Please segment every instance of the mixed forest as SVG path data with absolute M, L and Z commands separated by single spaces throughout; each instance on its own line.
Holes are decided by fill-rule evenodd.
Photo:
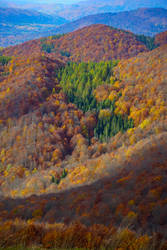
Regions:
M 167 240 L 166 236 L 167 224 L 167 92 L 167 32 L 160 33 L 153 38 L 142 36 L 137 36 L 130 32 L 115 29 L 105 25 L 93 25 L 68 34 L 52 36 L 27 42 L 20 45 L 5 48 L 0 50 L 0 247 L 7 249 L 10 245 L 26 249 L 38 247 L 46 249 L 160 249 L 167 249 Z

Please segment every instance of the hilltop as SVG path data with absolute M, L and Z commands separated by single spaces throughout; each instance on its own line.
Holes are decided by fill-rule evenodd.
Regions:
M 148 49 L 144 43 L 138 40 L 136 36 L 130 32 L 121 31 L 108 26 L 99 24 L 90 26 L 65 35 L 51 36 L 48 38 L 40 39 L 33 41 L 28 42 L 14 47 L 10 47 L 5 50 L 5 54 L 9 56 L 16 55 L 14 54 L 24 55 L 28 53 L 29 55 L 34 51 L 40 51 L 44 53 L 47 53 L 49 57 L 54 58 L 59 58 L 64 61 L 83 61 L 87 62 L 91 60 L 92 61 L 98 61 L 115 59 L 128 58 L 136 55 L 141 52 L 148 51 Z

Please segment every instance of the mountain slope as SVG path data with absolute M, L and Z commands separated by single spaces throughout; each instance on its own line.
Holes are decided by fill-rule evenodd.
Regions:
M 129 245 L 138 250 L 142 248 L 151 249 L 150 242 L 158 249 L 165 249 L 166 241 L 161 246 L 161 239 L 166 236 L 167 222 L 167 195 L 166 190 L 167 168 L 167 54 L 166 33 L 159 34 L 155 39 L 161 46 L 149 52 L 142 43 L 138 42 L 132 33 L 114 30 L 104 25 L 95 25 L 61 37 L 50 37 L 46 39 L 31 41 L 24 44 L 2 50 L 0 58 L 0 196 L 0 246 L 5 247 L 23 242 L 24 246 L 34 242 L 46 248 L 60 247 L 67 248 L 67 241 L 70 248 L 87 246 L 88 249 L 99 248 L 99 244 L 104 240 L 105 248 L 110 248 L 111 240 L 116 242 L 112 249 L 129 248 Z M 107 62 L 109 52 L 105 53 L 108 43 L 118 53 L 113 56 L 117 58 L 123 57 L 120 61 Z M 79 44 L 83 45 L 82 50 L 86 63 L 81 62 Z M 85 112 L 82 105 L 78 105 L 82 97 L 88 106 Z M 104 128 L 103 138 L 97 138 L 97 131 Z M 97 49 L 97 57 L 90 53 L 93 49 L 92 42 Z M 69 59 L 68 48 L 72 56 L 73 62 L 66 63 Z M 125 122 L 134 122 L 124 129 Z M 111 137 L 108 130 L 117 131 Z M 43 43 L 54 46 L 48 47 L 42 47 Z M 127 229 L 129 224 L 133 226 L 133 230 Z M 100 63 L 87 62 L 91 59 Z M 139 231 L 150 235 L 140 235 Z M 50 48 L 49 53 L 42 50 Z M 121 232 L 120 225 L 126 229 Z M 116 233 L 117 238 L 110 237 Z M 45 227 L 43 223 L 51 223 Z M 138 53 L 142 47 L 143 53 Z M 64 47 L 64 53 L 60 53 Z
M 55 30 L 57 34 L 58 33 L 65 33 L 73 31 L 79 28 L 93 24 L 104 24 L 109 25 L 113 27 L 131 31 L 137 34 L 142 34 L 152 36 L 167 29 L 167 11 L 166 9 L 154 8 L 155 9 L 149 8 L 143 9 L 142 7 L 141 9 L 117 13 L 106 13 L 87 16 L 73 22 L 64 25 Z
M 146 46 L 137 40 L 132 33 L 122 31 L 118 31 L 114 29 L 104 25 L 93 25 L 79 30 L 61 37 L 59 40 L 55 40 L 55 48 L 58 48 L 59 51 L 68 51 L 70 55 L 68 59 L 76 61 L 89 61 L 87 60 L 95 61 L 116 59 L 125 58 L 131 57 L 139 53 L 147 50 Z
M 121 61 L 115 69 L 112 78 L 115 78 L 113 86 L 101 85 L 96 90 L 95 95 L 98 101 L 100 93 L 104 95 L 106 100 L 114 98 L 116 108 L 114 112 L 123 115 L 127 115 L 134 120 L 134 124 L 135 128 L 120 136 L 120 134 L 112 139 L 110 145 L 106 144 L 102 145 L 96 141 L 88 149 L 86 139 L 83 137 L 85 132 L 82 127 L 86 118 L 89 125 L 89 119 L 93 122 L 95 118 L 87 114 L 85 118 L 83 113 L 74 106 L 68 103 L 65 97 L 59 92 L 61 87 L 57 82 L 54 68 L 58 64 L 57 69 L 63 66 L 62 62 L 55 61 L 54 57 L 60 60 L 64 58 L 53 53 L 40 56 L 39 41 L 34 44 L 39 49 L 33 59 L 31 55 L 35 49 L 32 41 L 12 48 L 5 49 L 6 56 L 17 55 L 14 59 L 10 61 L 6 69 L 10 73 L 1 82 L 1 128 L 3 132 L 1 135 L 2 148 L 12 144 L 13 150 L 9 151 L 4 148 L 1 155 L 2 164 L 5 168 L 13 162 L 15 162 L 15 166 L 12 171 L 17 171 L 18 163 L 25 165 L 33 159 L 33 166 L 37 169 L 39 162 L 38 155 L 42 154 L 40 162 L 44 169 L 55 164 L 60 164 L 58 156 L 62 159 L 70 152 L 74 152 L 66 163 L 70 170 L 70 162 L 81 160 L 84 164 L 83 171 L 75 176 L 76 167 L 72 168 L 70 174 L 60 184 L 59 188 L 64 188 L 68 186 L 68 181 L 72 181 L 75 184 L 79 183 L 76 178 L 83 178 L 83 183 L 86 181 L 92 181 L 92 173 L 93 169 L 89 169 L 89 157 L 95 158 L 91 164 L 97 166 L 99 160 L 97 157 L 101 155 L 101 163 L 98 167 L 95 176 L 106 174 L 101 170 L 105 165 L 103 162 L 103 153 L 109 153 L 109 158 L 113 155 L 114 151 L 124 143 L 128 147 L 142 140 L 150 135 L 159 134 L 163 132 L 165 127 L 163 123 L 166 116 L 167 109 L 166 104 L 166 87 L 165 83 L 166 75 L 166 44 L 150 52 L 141 53 L 136 57 Z M 27 147 L 21 150 L 18 158 L 13 158 L 17 149 L 23 146 L 20 140 L 26 141 L 26 131 L 33 138 L 23 144 Z M 48 152 L 40 143 L 40 137 L 42 133 L 46 137 Z M 31 157 L 26 152 L 30 150 L 28 146 L 29 143 L 35 143 L 38 150 L 30 153 Z M 65 41 L 69 41 L 69 37 L 74 36 L 81 37 L 81 33 L 87 29 L 81 31 L 70 34 Z M 17 140 L 12 138 L 18 137 L 15 131 L 16 123 L 18 127 L 17 130 L 20 135 Z M 57 39 L 58 44 L 63 44 L 64 37 Z M 80 61 L 77 54 L 73 54 L 73 60 Z M 9 188 L 6 181 L 1 190 L 5 190 Z M 100 26 L 100 31 L 102 30 L 106 33 L 107 26 Z M 118 150 L 118 158 L 125 159 L 121 157 L 122 152 Z M 27 179 L 27 189 L 32 178 L 31 177 Z M 67 144 L 62 143 L 61 138 L 66 138 Z M 49 181 L 49 176 L 46 170 L 45 174 Z M 11 138 L 6 136 L 6 133 L 11 134 Z M 75 44 L 72 39 L 69 43 Z M 70 128 L 73 123 L 73 132 Z M 99 24 L 96 27 L 99 32 Z M 102 39 L 103 33 L 96 33 L 101 35 Z M 128 152 L 128 148 L 122 149 Z M 32 119 L 34 124 L 31 128 Z M 76 117 L 74 122 L 72 116 Z M 59 145 L 55 144 L 57 139 Z M 26 153 L 21 157 L 23 151 Z M 71 118 L 66 118 L 69 114 Z M 95 60 L 99 61 L 98 56 Z M 158 118 L 158 124 L 155 122 Z M 70 113 L 68 114 L 69 109 L 71 109 Z M 7 131 L 4 126 L 8 127 Z M 71 119 L 70 123 L 67 119 Z
M 155 44 L 161 45 L 166 44 L 167 44 L 167 31 L 160 33 L 156 35 L 155 40 Z
M 5 50 L 7 55 L 18 54 L 26 52 L 27 53 L 33 53 L 34 46 L 38 46 L 35 48 L 39 51 L 40 50 L 48 54 L 52 58 L 61 58 L 61 60 L 68 61 L 70 60 L 75 61 L 96 61 L 116 59 L 127 58 L 134 56 L 141 52 L 148 51 L 146 47 L 142 42 L 138 41 L 133 33 L 117 30 L 105 25 L 93 25 L 62 36 L 60 38 L 55 36 L 38 40 L 35 42 L 28 42 L 22 45 L 19 45 Z M 32 43 L 32 49 L 30 48 Z
M 106 177 L 94 182 L 67 190 L 60 193 L 29 197 L 20 199 L 1 199 L 1 204 L 0 210 L 3 215 L 2 219 L 13 219 L 22 217 L 23 220 L 34 219 L 36 215 L 34 211 L 40 209 L 41 219 L 44 222 L 68 223 L 69 224 L 73 221 L 79 221 L 86 225 L 101 224 L 108 226 L 111 225 L 119 225 L 126 216 L 133 221 L 134 229 L 139 229 L 145 231 L 148 229 L 158 229 L 161 233 L 165 233 L 166 227 L 166 201 L 167 197 L 166 192 L 166 175 L 167 163 L 166 159 L 167 149 L 166 145 L 167 131 L 152 138 L 148 138 L 141 143 L 137 143 L 135 147 L 130 148 L 131 152 L 127 160 L 119 161 L 115 166 L 113 160 L 109 162 L 111 158 L 107 153 L 108 167 L 104 168 L 108 172 Z M 37 186 L 40 178 L 36 176 Z M 161 152 L 161 159 L 158 157 Z M 5 215 L 6 210 L 9 212 Z M 104 162 L 104 157 L 100 157 L 102 158 Z M 141 152 L 143 157 L 141 157 Z

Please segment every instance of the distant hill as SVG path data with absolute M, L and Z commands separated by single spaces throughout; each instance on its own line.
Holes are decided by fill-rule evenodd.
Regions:
M 7 24 L 19 25 L 28 24 L 50 24 L 59 25 L 67 22 L 67 20 L 58 16 L 53 16 L 42 13 L 32 10 L 25 10 L 14 8 L 0 8 L 0 23 Z
M 117 12 L 131 10 L 144 7 L 145 8 L 153 8 L 158 7 L 163 8 L 167 8 L 167 4 L 166 0 L 142 0 L 138 1 L 128 0 L 93 0 L 89 1 L 87 0 L 83 1 L 83 0 L 75 4 L 69 4 L 69 1 L 67 1 L 67 4 L 58 4 L 59 1 L 47 1 L 45 0 L 41 1 L 37 1 L 31 2 L 27 0 L 19 1 L 21 0 L 1 0 L 0 7 L 14 7 L 26 9 L 33 9 L 44 12 L 45 13 L 50 13 L 66 18 L 64 19 L 75 20 L 88 15 L 97 14 L 107 12 Z
M 53 15 L 54 16 L 42 13 L 32 10 L 27 10 L 12 8 L 0 8 L 0 46 L 5 47 L 10 45 L 14 45 L 25 41 L 41 37 L 42 36 L 51 34 L 49 32 L 50 29 L 54 29 L 59 25 L 67 23 L 67 22 L 68 21 L 61 17 Z
M 28 16 L 29 11 L 16 10 L 16 14 L 13 10 L 9 9 L 5 11 L 6 15 L 2 15 L 5 9 L 1 9 L 0 36 L 0 46 L 5 47 L 21 43 L 25 41 L 51 35 L 68 33 L 92 24 L 105 24 L 113 27 L 130 31 L 137 34 L 143 34 L 149 36 L 153 36 L 160 32 L 167 30 L 167 9 L 158 8 L 143 8 L 137 10 L 115 13 L 106 13 L 94 15 L 87 16 L 78 20 L 69 23 L 65 23 L 67 21 L 59 17 L 55 17 L 50 15 L 44 15 L 40 13 L 34 11 L 30 12 L 32 16 Z M 16 18 L 18 15 L 17 24 L 13 24 L 14 15 Z M 66 24 L 58 26 L 61 22 Z M 31 20 L 32 20 L 32 23 L 25 23 Z M 4 22 L 1 20 L 7 20 Z M 45 22 L 46 20 L 46 24 L 42 24 Z
M 138 1 L 128 0 L 106 0 L 102 1 L 98 0 L 94 0 L 92 1 L 81 1 L 80 3 L 73 5 L 67 6 L 69 5 L 64 6 L 64 8 L 56 10 L 56 5 L 55 8 L 55 14 L 59 15 L 65 18 L 67 18 L 71 20 L 75 20 L 81 17 L 83 17 L 87 15 L 97 14 L 107 12 L 117 12 L 131 10 L 139 8 L 157 8 L 155 7 L 167 8 L 167 2 L 164 0 L 153 0 L 155 1 L 149 0 L 142 0 Z
M 133 32 L 137 34 L 143 34 L 145 35 L 152 36 L 167 29 L 167 10 L 162 8 L 142 8 L 140 9 L 116 13 L 106 13 L 87 16 L 80 19 L 64 25 L 56 29 L 56 33 L 67 33 L 92 24 L 103 24 L 110 25 L 113 27 L 128 30 Z

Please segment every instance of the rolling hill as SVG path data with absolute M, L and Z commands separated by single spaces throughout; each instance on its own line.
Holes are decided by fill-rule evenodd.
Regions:
M 166 32 L 157 35 L 154 40 L 158 47 L 149 51 L 143 43 L 138 41 L 135 35 L 129 32 L 113 29 L 105 25 L 93 25 L 60 37 L 55 36 L 28 42 L 1 50 L 0 63 L 0 216 L 0 246 L 5 247 L 21 244 L 28 246 L 34 245 L 46 248 L 62 248 L 66 249 L 75 248 L 97 249 L 101 246 L 105 249 L 128 249 L 130 245 L 135 249 L 165 249 L 167 245 L 166 239 L 167 219 L 167 195 L 166 191 L 167 165 L 167 55 Z
M 116 0 L 118 1 L 112 0 L 106 0 L 102 1 L 98 0 L 97 0 L 90 1 L 82 1 L 79 3 L 71 5 L 72 6 L 65 5 L 63 9 L 57 10 L 55 5 L 55 14 L 71 20 L 75 20 L 82 17 L 89 15 L 102 13 L 113 12 L 127 11 L 136 9 L 141 8 L 156 8 L 158 7 L 167 9 L 167 4 L 165 0 L 153 0 L 155 1 L 147 0 L 136 1 L 128 0 Z
M 49 29 L 51 29 L 55 28 L 59 25 L 67 23 L 67 22 L 68 21 L 61 17 L 57 16 L 53 16 L 35 11 L 36 10 L 28 10 L 13 8 L 0 8 L 0 46 L 5 47 L 10 45 L 14 45 L 18 43 L 25 42 L 23 41 L 34 39 L 45 35 L 49 35 Z
M 112 27 L 121 29 L 128 30 L 137 34 L 143 34 L 147 36 L 153 36 L 167 29 L 167 10 L 160 8 L 144 8 L 136 10 L 116 13 L 106 13 L 88 16 L 72 22 L 66 23 L 67 21 L 62 18 L 48 15 L 44 15 L 40 13 L 33 11 L 18 10 L 6 9 L 6 15 L 1 15 L 1 20 L 5 20 L 0 23 L 0 46 L 4 47 L 17 44 L 25 41 L 46 36 L 71 32 L 89 25 L 96 24 L 104 24 L 112 26 Z M 16 25 L 12 23 L 13 18 L 15 20 L 20 20 Z M 29 11 L 32 15 L 28 15 Z M 27 23 L 27 22 L 31 20 L 31 23 Z M 66 24 L 59 25 L 64 22 Z
M 80 19 L 64 25 L 60 27 L 59 27 L 54 31 L 57 33 L 67 33 L 92 24 L 104 24 L 109 25 L 113 27 L 131 31 L 132 32 L 138 34 L 142 34 L 150 36 L 152 36 L 156 34 L 166 30 L 167 28 L 167 11 L 166 9 L 158 8 L 142 8 L 140 9 L 116 13 L 105 13 L 87 16 Z
M 8 48 L 5 50 L 7 55 L 11 56 L 15 54 L 21 54 L 28 53 L 30 56 L 34 50 L 44 52 L 42 53 L 47 53 L 49 57 L 53 58 L 60 58 L 65 61 L 82 61 L 86 62 L 91 60 L 96 61 L 116 59 L 127 58 L 134 56 L 141 52 L 148 51 L 148 50 L 145 44 L 137 39 L 137 37 L 132 33 L 114 29 L 114 28 L 104 25 L 93 25 L 62 36 L 51 36 L 48 38 L 43 38 L 35 41 L 31 41 L 14 47 Z
M 34 9 L 44 13 L 57 15 L 69 20 L 75 20 L 83 17 L 89 15 L 102 13 L 109 12 L 116 12 L 132 10 L 143 7 L 146 8 L 156 8 L 158 7 L 167 9 L 167 4 L 165 0 L 153 0 L 155 1 L 147 0 L 134 1 L 130 0 L 104 0 L 102 1 L 98 0 L 86 1 L 88 0 L 78 2 L 74 4 L 66 3 L 67 2 L 61 3 L 57 3 L 54 1 L 36 1 L 33 3 L 26 0 L 22 1 L 16 0 L 10 1 L 12 0 L 7 0 L 3 1 L 1 0 L 0 7 L 10 7 L 28 9 Z
M 53 17 L 53 16 L 42 13 L 32 10 L 25 10 L 13 8 L 0 8 L 0 23 L 7 24 L 19 25 L 28 24 L 50 24 L 59 25 L 64 23 L 68 21 L 58 16 Z

